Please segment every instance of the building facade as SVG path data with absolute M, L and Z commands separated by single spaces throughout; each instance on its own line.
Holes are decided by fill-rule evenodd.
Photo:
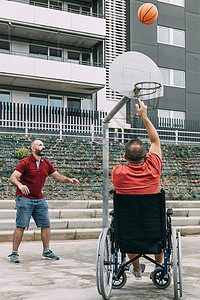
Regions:
M 0 0 L 1 11 L 0 12 L 0 101 L 6 103 L 14 103 L 34 105 L 41 105 L 46 107 L 65 108 L 80 110 L 97 110 L 96 93 L 104 87 L 106 83 L 105 54 L 105 47 L 106 25 L 103 0 L 62 1 L 52 0 L 20 0 L 12 1 Z
M 200 35 L 199 31 L 200 19 L 200 0 L 152 0 L 151 2 L 157 6 L 159 14 L 158 20 L 153 24 L 149 26 L 140 23 L 137 16 L 138 8 L 147 1 L 139 0 L 39 0 L 0 0 L 1 9 L 0 14 L 0 103 L 10 103 L 18 105 L 19 111 L 21 105 L 40 106 L 56 109 L 99 112 L 108 112 L 117 104 L 122 96 L 109 88 L 109 66 L 116 57 L 126 51 L 138 51 L 147 55 L 157 64 L 162 73 L 164 81 L 164 95 L 157 103 L 157 110 L 152 110 L 149 114 L 163 118 L 186 120 L 199 120 L 200 106 Z M 130 120 L 126 120 L 128 114 L 134 120 L 133 109 L 130 105 L 120 110 L 109 126 L 116 128 L 130 128 Z M 6 107 L 4 107 L 4 118 L 6 113 Z M 25 112 L 21 108 L 21 114 Z
M 158 109 L 152 113 L 159 115 L 157 116 L 163 118 L 186 120 L 199 120 L 200 110 L 200 30 L 200 0 L 153 0 L 150 2 L 157 6 L 158 10 L 158 20 L 153 24 L 148 26 L 142 24 L 138 21 L 137 14 L 138 8 L 147 1 L 127 0 L 127 51 L 138 51 L 143 53 L 150 57 L 159 67 L 163 76 L 164 84 L 164 96 L 159 99 Z

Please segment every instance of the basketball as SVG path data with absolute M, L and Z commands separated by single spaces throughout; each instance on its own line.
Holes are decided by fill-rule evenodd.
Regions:
M 146 25 L 150 25 L 154 23 L 157 19 L 158 15 L 158 11 L 156 6 L 151 3 L 146 3 L 142 5 L 141 5 L 139 9 L 138 10 L 138 18 L 140 22 Z

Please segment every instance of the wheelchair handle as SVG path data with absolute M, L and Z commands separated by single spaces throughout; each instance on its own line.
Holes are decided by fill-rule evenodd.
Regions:
M 173 214 L 173 210 L 171 209 L 167 209 L 167 216 L 169 216 Z

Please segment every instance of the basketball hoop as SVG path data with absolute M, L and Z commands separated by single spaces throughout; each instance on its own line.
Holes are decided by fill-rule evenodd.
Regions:
M 138 98 L 149 95 L 156 94 L 155 97 L 156 98 L 160 96 L 157 96 L 158 91 L 159 92 L 162 85 L 160 83 L 156 82 L 139 82 L 134 85 L 133 93 L 134 97 Z
M 139 99 L 144 100 L 147 105 L 149 111 L 150 110 L 155 110 L 158 108 L 159 102 L 160 91 L 162 87 L 161 83 L 155 82 L 139 82 L 134 85 L 133 94 L 135 98 Z M 147 97 L 151 95 L 151 97 Z M 146 96 L 145 97 L 145 98 L 142 97 Z

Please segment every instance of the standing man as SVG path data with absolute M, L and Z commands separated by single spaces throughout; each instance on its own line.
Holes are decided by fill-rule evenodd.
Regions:
M 148 155 L 146 152 L 145 146 L 141 140 L 137 138 L 129 142 L 126 147 L 126 151 L 124 156 L 128 163 L 129 164 L 115 166 L 112 171 L 111 179 L 117 194 L 149 194 L 158 193 L 161 172 L 162 170 L 162 155 L 159 136 L 155 128 L 147 116 L 147 106 L 142 102 L 144 101 L 139 100 L 139 104 L 140 105 L 136 104 L 137 113 L 142 119 L 146 128 L 151 144 Z M 144 271 L 145 265 L 139 264 L 139 259 L 132 263 L 129 269 L 136 279 L 142 279 L 142 272 Z M 164 257 L 163 253 L 155 255 L 155 260 L 160 263 L 162 263 Z M 134 258 L 138 254 L 128 254 L 130 259 Z
M 36 140 L 31 143 L 31 155 L 21 160 L 10 178 L 10 182 L 17 187 L 15 196 L 17 212 L 16 221 L 16 228 L 13 235 L 13 248 L 12 252 L 9 256 L 12 263 L 20 263 L 19 258 L 18 249 L 22 240 L 24 230 L 29 227 L 30 219 L 32 215 L 37 227 L 41 227 L 41 237 L 43 245 L 43 249 L 42 258 L 48 260 L 58 260 L 59 258 L 49 249 L 50 237 L 50 222 L 47 203 L 42 193 L 42 189 L 44 185 L 47 176 L 49 175 L 59 182 L 67 183 L 71 183 L 79 185 L 79 181 L 74 178 L 69 178 L 58 173 L 50 162 L 46 159 L 42 157 L 45 153 L 45 147 L 42 141 Z

